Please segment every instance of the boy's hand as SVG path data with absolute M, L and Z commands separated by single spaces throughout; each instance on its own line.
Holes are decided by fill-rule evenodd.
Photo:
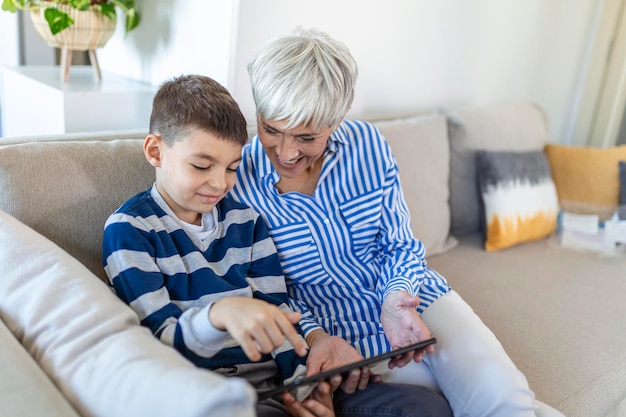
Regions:
M 282 399 L 285 406 L 290 415 L 297 417 L 335 417 L 332 398 L 332 388 L 328 382 L 320 382 L 308 398 L 302 402 L 298 402 L 289 392 L 285 392 L 282 396 Z
M 209 319 L 216 329 L 228 331 L 233 338 L 238 342 L 249 359 L 253 361 L 260 361 L 262 353 L 268 354 L 283 344 L 286 338 L 292 345 L 299 356 L 306 356 L 307 348 L 302 338 L 293 326 L 300 320 L 302 314 L 294 312 L 283 312 L 276 306 L 261 300 L 244 297 L 228 297 L 214 303 L 209 312 Z

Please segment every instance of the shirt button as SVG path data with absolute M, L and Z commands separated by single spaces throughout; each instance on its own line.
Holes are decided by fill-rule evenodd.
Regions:
M 328 224 L 329 223 L 329 219 L 327 218 L 326 219 L 325 218 L 323 222 L 325 223 L 323 224 Z

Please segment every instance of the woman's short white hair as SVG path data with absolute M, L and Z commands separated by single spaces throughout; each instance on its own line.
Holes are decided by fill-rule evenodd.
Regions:
M 269 42 L 262 47 L 248 64 L 248 70 L 258 117 L 270 121 L 286 121 L 285 128 L 292 128 L 302 125 L 309 125 L 312 129 L 336 128 L 351 107 L 354 96 L 354 88 L 358 72 L 355 60 L 345 45 L 319 30 L 297 28 L 292 34 L 280 37 Z

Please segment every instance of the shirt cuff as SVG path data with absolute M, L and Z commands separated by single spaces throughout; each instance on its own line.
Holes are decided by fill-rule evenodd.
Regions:
M 310 333 L 314 331 L 322 328 L 315 320 L 302 318 L 304 319 L 301 319 L 299 323 L 298 323 L 301 329 L 305 339 L 307 338 Z
M 383 300 L 387 298 L 389 294 L 399 291 L 404 291 L 413 296 L 417 296 L 413 292 L 413 285 L 411 285 L 411 282 L 403 277 L 396 277 L 388 283 L 383 294 Z
M 190 329 L 196 342 L 202 346 L 203 353 L 211 352 L 216 353 L 223 348 L 225 340 L 228 336 L 228 332 L 217 329 L 211 322 L 209 318 L 209 312 L 214 303 L 212 302 L 194 314 L 190 321 Z

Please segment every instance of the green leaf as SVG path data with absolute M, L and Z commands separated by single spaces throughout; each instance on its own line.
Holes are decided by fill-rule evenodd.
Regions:
M 115 6 L 110 4 L 104 3 L 102 3 L 101 5 L 100 3 L 101 13 L 110 19 L 114 22 L 116 22 L 116 13 Z
M 134 4 L 134 0 L 116 0 L 115 3 L 117 3 L 121 8 L 125 10 L 134 9 L 135 5 Z
M 83 11 L 88 10 L 91 4 L 91 0 L 68 0 L 68 4 L 72 7 L 79 10 Z
M 3 0 L 2 6 L 2 10 L 3 10 L 11 12 L 16 12 L 17 10 L 17 8 L 15 4 L 12 0 Z
M 58 10 L 54 8 L 49 8 L 44 11 L 44 16 L 49 25 L 51 31 L 53 35 L 55 35 L 64 29 L 70 26 L 74 23 L 73 19 L 67 14 Z
M 126 33 L 127 33 L 134 29 L 139 23 L 140 19 L 138 14 L 136 13 L 134 9 L 132 9 L 127 13 L 126 24 Z

